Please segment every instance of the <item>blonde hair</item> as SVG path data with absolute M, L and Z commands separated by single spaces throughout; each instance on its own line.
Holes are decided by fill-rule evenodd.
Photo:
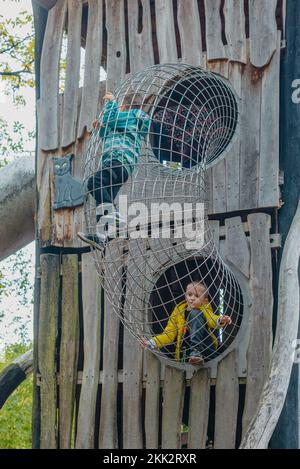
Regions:
M 200 286 L 204 288 L 205 288 L 207 295 L 208 293 L 208 288 L 207 286 L 203 281 L 199 280 L 193 280 L 189 282 L 186 286 L 186 291 L 188 287 L 189 286 L 191 285 L 196 286 Z

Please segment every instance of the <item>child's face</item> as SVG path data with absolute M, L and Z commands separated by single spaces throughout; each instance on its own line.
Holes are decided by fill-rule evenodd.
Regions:
M 199 284 L 189 284 L 186 289 L 185 296 L 187 302 L 189 307 L 192 308 L 196 308 L 202 306 L 200 305 L 207 302 L 207 296 L 206 289 L 203 285 Z

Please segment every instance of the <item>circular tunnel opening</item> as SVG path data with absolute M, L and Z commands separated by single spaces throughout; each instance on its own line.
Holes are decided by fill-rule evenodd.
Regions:
M 185 363 L 189 361 L 189 357 L 197 351 L 196 355 L 201 355 L 204 361 L 207 362 L 222 354 L 234 340 L 240 328 L 243 314 L 243 300 L 241 288 L 233 275 L 219 259 L 195 257 L 179 263 L 167 269 L 159 278 L 154 287 L 150 296 L 149 315 L 149 324 L 152 336 L 156 340 L 162 338 L 159 346 L 160 352 L 164 357 Z M 195 316 L 191 319 L 185 295 L 187 287 L 190 283 L 194 285 L 200 283 L 205 286 L 208 305 L 205 309 L 205 315 L 203 309 L 198 310 L 202 319 L 192 326 L 192 321 L 196 321 Z M 216 322 L 226 316 L 230 317 L 231 323 L 220 328 Z M 169 334 L 169 343 L 163 346 L 167 334 Z M 197 328 L 201 329 L 201 333 L 197 335 Z
M 210 164 L 221 157 L 227 150 L 236 132 L 238 120 L 238 109 L 236 97 L 227 83 L 218 76 L 199 71 L 188 77 L 180 76 L 172 80 L 172 84 L 166 85 L 153 111 L 151 132 L 153 153 L 161 163 L 174 168 L 190 168 L 203 162 Z

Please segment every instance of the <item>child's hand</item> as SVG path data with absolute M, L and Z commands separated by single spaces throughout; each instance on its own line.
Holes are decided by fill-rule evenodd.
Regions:
M 103 100 L 105 100 L 110 101 L 115 99 L 115 96 L 110 92 L 108 92 L 104 95 Z
M 223 327 L 227 325 L 230 325 L 232 322 L 231 318 L 228 316 L 222 316 L 219 320 L 219 324 L 222 328 Z
M 143 349 L 146 349 L 150 347 L 151 345 L 150 341 L 146 338 L 145 337 L 141 337 L 139 340 L 140 344 Z
M 95 130 L 98 130 L 100 126 L 100 121 L 101 120 L 97 119 L 93 121 L 92 125 Z

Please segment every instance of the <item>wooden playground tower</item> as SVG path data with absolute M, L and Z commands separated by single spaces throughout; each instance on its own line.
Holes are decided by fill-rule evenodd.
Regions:
M 281 205 L 280 186 L 283 182 L 279 168 L 279 107 L 280 59 L 285 39 L 285 0 L 105 0 L 59 0 L 51 2 L 35 2 L 35 19 L 41 23 L 37 34 L 38 139 L 36 165 L 37 171 L 37 198 L 36 231 L 39 249 L 35 298 L 33 446 L 44 448 L 148 448 L 205 448 L 208 435 L 215 448 L 255 447 L 268 445 L 272 432 L 260 440 L 253 420 L 258 409 L 264 414 L 259 404 L 265 382 L 269 379 L 272 363 L 274 288 L 281 242 L 278 226 L 278 211 Z M 83 208 L 53 210 L 54 190 L 53 157 L 74 153 L 73 175 L 82 178 L 83 163 L 94 120 L 100 110 L 105 90 L 113 90 L 126 76 L 156 63 L 178 63 L 198 64 L 229 79 L 240 99 L 241 126 L 238 137 L 226 158 L 208 170 L 207 178 L 210 221 L 216 243 L 225 262 L 234 269 L 245 294 L 244 317 L 244 334 L 219 361 L 217 366 L 200 369 L 192 375 L 164 365 L 150 352 L 144 352 L 111 312 L 95 270 L 91 254 L 80 243 L 76 235 L 81 228 Z M 67 38 L 65 82 L 63 93 L 59 92 L 61 47 L 64 34 Z M 78 85 L 83 49 L 84 51 L 84 86 Z M 99 81 L 100 65 L 106 70 L 106 81 Z M 189 427 L 187 436 L 181 432 L 183 421 Z M 40 7 L 53 5 L 46 15 Z M 130 262 L 130 255 L 123 262 Z

